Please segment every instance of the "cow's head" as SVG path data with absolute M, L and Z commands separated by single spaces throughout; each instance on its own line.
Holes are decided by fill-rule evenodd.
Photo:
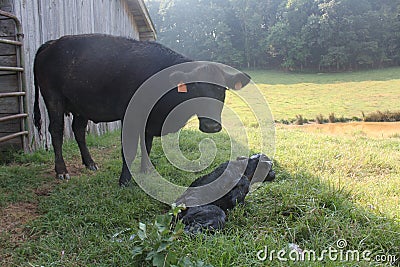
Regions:
M 234 73 L 230 73 L 225 69 L 217 65 L 207 64 L 200 66 L 189 72 L 176 71 L 171 74 L 170 77 L 171 82 L 178 86 L 178 91 L 182 93 L 187 93 L 192 98 L 207 98 L 211 100 L 204 102 L 208 104 L 202 105 L 202 110 L 198 110 L 196 113 L 199 119 L 199 128 L 202 132 L 209 133 L 215 133 L 221 131 L 221 114 L 225 98 L 225 94 L 227 89 L 239 90 L 250 82 L 250 76 L 244 73 L 238 72 Z

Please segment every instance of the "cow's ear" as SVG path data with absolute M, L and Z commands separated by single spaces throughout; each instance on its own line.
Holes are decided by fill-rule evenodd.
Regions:
M 251 78 L 248 74 L 241 72 L 240 73 L 234 74 L 228 74 L 226 73 L 225 75 L 228 87 L 235 90 L 239 90 L 246 86 L 249 82 L 250 82 Z
M 173 86 L 177 86 L 178 90 L 178 92 L 182 93 L 186 93 L 187 91 L 187 86 L 185 82 L 188 80 L 187 74 L 183 72 L 179 71 L 174 71 L 176 72 L 171 73 L 169 77 L 170 81 L 171 82 Z
M 176 86 L 181 83 L 185 83 L 187 80 L 187 74 L 181 71 L 175 71 L 169 75 L 169 79 L 171 83 L 175 86 Z
M 243 156 L 239 156 L 239 158 L 238 156 L 236 160 L 247 160 L 250 158 Z

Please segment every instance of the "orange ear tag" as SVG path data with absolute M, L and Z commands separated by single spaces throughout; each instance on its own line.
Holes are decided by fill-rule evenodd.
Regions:
M 187 93 L 187 88 L 186 84 L 185 84 L 182 82 L 181 81 L 178 85 L 178 92 L 181 93 Z
M 238 90 L 242 88 L 243 86 L 241 82 L 240 81 L 236 83 L 235 84 L 235 89 Z

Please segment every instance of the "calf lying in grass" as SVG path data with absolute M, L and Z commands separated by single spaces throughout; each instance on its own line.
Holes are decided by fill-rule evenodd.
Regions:
M 248 194 L 251 182 L 271 181 L 275 179 L 275 173 L 272 169 L 272 162 L 265 154 L 256 154 L 249 158 L 245 157 L 240 157 L 236 160 L 223 163 L 217 167 L 214 171 L 195 180 L 189 187 L 182 196 L 177 199 L 176 205 L 185 204 L 188 208 L 180 213 L 178 218 L 182 220 L 185 225 L 185 231 L 192 233 L 197 233 L 203 230 L 207 230 L 211 231 L 223 228 L 225 224 L 226 212 L 232 209 L 238 204 L 243 204 L 246 195 Z

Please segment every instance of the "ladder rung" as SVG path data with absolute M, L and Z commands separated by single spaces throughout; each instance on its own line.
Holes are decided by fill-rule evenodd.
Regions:
M 0 71 L 12 71 L 23 72 L 24 70 L 24 68 L 18 67 L 10 67 L 0 66 Z
M 9 93 L 0 93 L 0 98 L 9 97 L 25 96 L 27 94 L 24 92 L 11 92 Z
M 3 39 L 0 38 L 0 43 L 9 44 L 11 45 L 22 46 L 22 42 L 17 41 L 13 40 Z
M 5 136 L 0 138 L 0 142 L 8 141 L 8 140 L 24 135 L 28 135 L 28 131 L 21 131 L 23 132 L 19 132 Z
M 25 118 L 29 115 L 25 113 L 21 114 L 11 115 L 10 116 L 0 117 L 0 122 L 2 122 L 10 120 L 22 118 Z

